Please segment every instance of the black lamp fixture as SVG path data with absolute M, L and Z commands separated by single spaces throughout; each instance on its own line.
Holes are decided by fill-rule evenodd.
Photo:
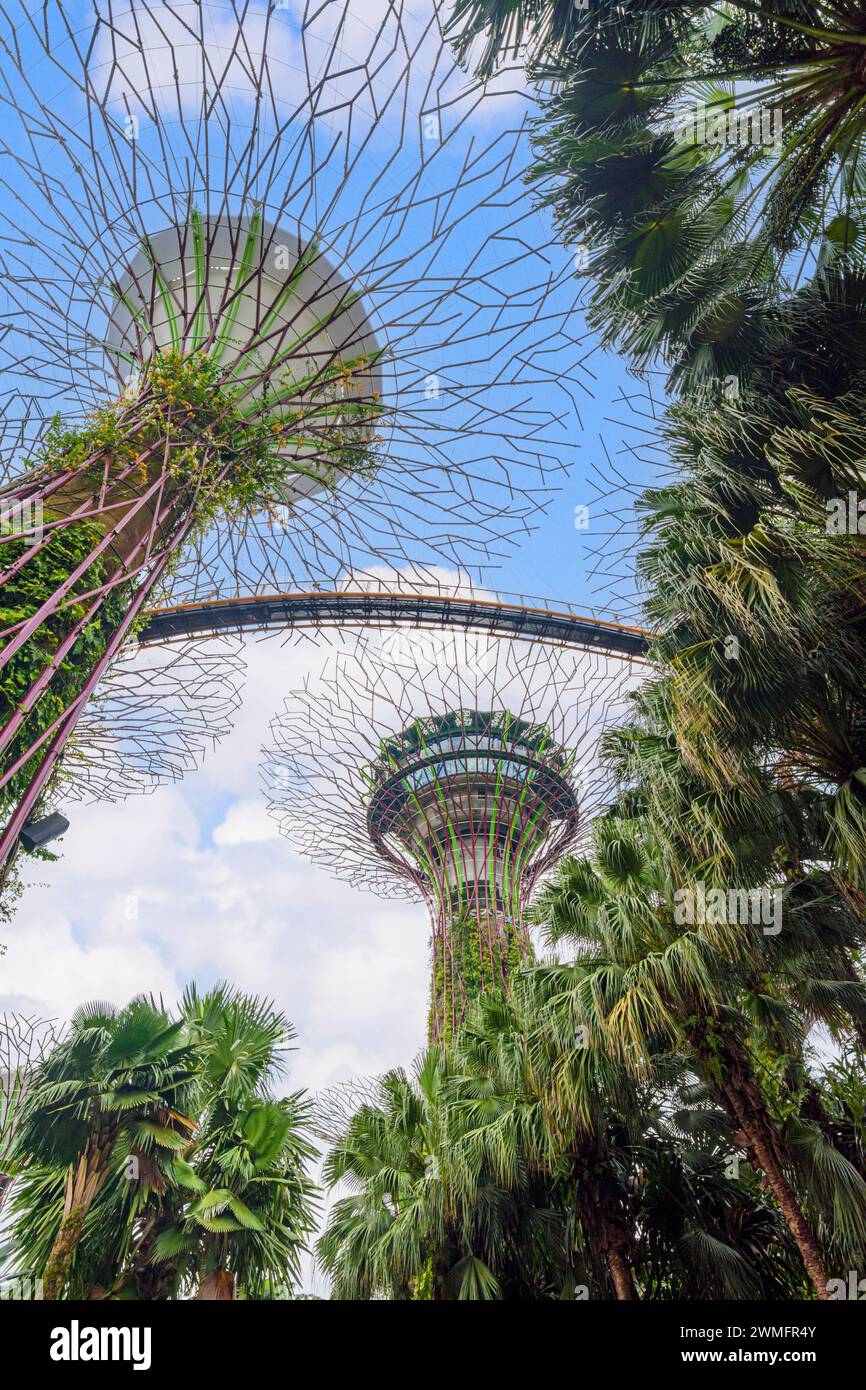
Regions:
M 23 828 L 20 834 L 20 842 L 24 849 L 30 852 L 63 835 L 69 829 L 69 822 L 61 813 L 53 813 L 45 817 L 28 823 Z

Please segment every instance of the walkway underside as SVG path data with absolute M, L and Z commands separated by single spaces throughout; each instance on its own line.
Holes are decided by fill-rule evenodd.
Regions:
M 651 634 L 643 630 L 561 610 L 532 607 L 491 598 L 381 591 L 314 591 L 206 601 L 153 610 L 138 639 L 145 645 L 180 637 L 272 629 L 329 626 L 376 626 L 450 627 L 603 650 L 623 657 L 645 657 Z

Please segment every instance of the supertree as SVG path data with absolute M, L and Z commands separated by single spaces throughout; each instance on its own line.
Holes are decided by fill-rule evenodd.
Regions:
M 272 815 L 303 854 L 353 883 L 386 896 L 400 895 L 425 901 L 431 925 L 432 974 L 429 1031 L 433 1043 L 448 1038 L 472 997 L 485 988 L 507 985 L 510 972 L 531 953 L 525 910 L 540 877 L 575 843 L 605 794 L 605 777 L 596 757 L 598 740 L 640 678 L 642 662 L 605 652 L 445 631 L 417 637 L 410 634 L 360 635 L 352 649 L 336 651 L 321 678 L 286 698 L 284 712 L 274 720 L 263 773 Z
M 487 562 L 508 530 L 529 527 L 574 438 L 576 396 L 588 381 L 570 266 L 524 198 L 525 116 L 520 91 L 467 82 L 442 39 L 436 4 L 419 19 L 397 0 L 374 10 L 352 0 L 307 5 L 238 0 L 99 0 L 85 17 L 71 4 L 5 6 L 0 21 L 3 199 L 0 205 L 0 356 L 7 428 L 17 443 L 4 452 L 0 510 L 0 864 L 9 853 L 56 774 L 88 701 L 157 594 L 174 598 L 280 589 L 374 565 Z

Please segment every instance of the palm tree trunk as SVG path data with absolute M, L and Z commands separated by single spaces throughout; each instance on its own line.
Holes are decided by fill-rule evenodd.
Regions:
M 632 1274 L 630 1266 L 620 1250 L 610 1247 L 606 1251 L 608 1265 L 618 1301 L 630 1301 L 636 1298 Z
M 576 1154 L 573 1164 L 572 1179 L 575 1185 L 577 1217 L 595 1255 L 605 1262 L 618 1301 L 633 1301 L 638 1297 L 633 1280 L 630 1258 L 635 1242 L 631 1220 L 619 1184 L 607 1163 L 604 1148 L 600 1147 L 587 1154 Z
M 744 1130 L 751 1143 L 758 1161 L 765 1174 L 787 1224 L 797 1245 L 807 1272 L 814 1286 L 818 1298 L 824 1300 L 829 1298 L 828 1283 L 817 1241 L 781 1166 L 760 1131 L 760 1126 L 749 1127 Z
M 754 1078 L 748 1058 L 738 1038 L 717 1026 L 712 1047 L 705 1036 L 693 1030 L 689 1040 L 702 1065 L 702 1070 L 741 1138 L 749 1161 L 756 1170 L 764 1175 L 801 1255 L 807 1273 L 819 1299 L 828 1300 L 827 1278 L 817 1240 L 784 1171 L 791 1166 L 780 1135 Z
M 236 1282 L 234 1274 L 224 1269 L 221 1269 L 204 1277 L 200 1283 L 196 1296 L 197 1300 L 212 1301 L 236 1300 Z
M 460 1256 L 461 1249 L 457 1227 L 453 1220 L 445 1217 L 443 1237 L 433 1258 L 432 1274 L 431 1301 L 451 1301 L 453 1295 L 449 1288 L 449 1274 Z
M 176 1264 L 170 1260 L 153 1261 L 152 1256 L 153 1245 L 167 1222 L 164 1211 L 160 1218 L 154 1213 L 150 1224 L 136 1247 L 131 1264 L 131 1271 L 136 1283 L 139 1298 L 143 1301 L 166 1301 L 172 1298 L 177 1278 Z
M 80 1236 L 86 1211 L 83 1207 L 74 1209 L 62 1222 L 56 1237 L 43 1273 L 42 1288 L 42 1296 L 44 1300 L 55 1301 L 60 1299 Z
M 42 1297 L 46 1300 L 60 1300 L 63 1292 L 85 1219 L 108 1173 L 108 1162 L 111 1150 L 111 1135 L 107 1129 L 102 1129 L 88 1140 L 77 1164 L 70 1165 L 66 1178 L 64 1207 L 60 1225 L 43 1272 L 42 1285 Z

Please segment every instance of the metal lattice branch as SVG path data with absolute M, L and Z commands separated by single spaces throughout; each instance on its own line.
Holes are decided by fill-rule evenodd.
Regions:
M 243 640 L 224 637 L 158 644 L 143 652 L 127 646 L 97 688 L 64 752 L 54 789 L 70 801 L 119 801 L 132 794 L 148 793 L 166 782 L 176 782 L 198 765 L 204 753 L 230 732 L 241 703 L 246 671 Z
M 0 1016 L 0 1210 L 13 1178 L 15 1141 L 28 1082 L 41 1061 L 56 1045 L 63 1033 L 63 1027 L 52 1021 L 11 1012 Z
M 313 1102 L 310 1123 L 310 1129 L 315 1136 L 330 1145 L 337 1144 L 345 1134 L 353 1118 L 363 1105 L 376 1106 L 382 1103 L 382 1087 L 378 1077 L 357 1077 L 334 1085 L 315 1095 Z
M 666 402 L 650 376 L 643 389 L 620 397 L 615 404 L 616 413 L 610 422 L 614 427 L 615 448 L 604 437 L 601 441 L 601 459 L 593 467 L 588 478 L 592 522 L 584 542 L 593 589 L 599 605 L 617 612 L 627 622 L 639 624 L 645 621 L 637 562 L 643 538 L 643 530 L 639 502 L 644 489 L 662 485 L 675 475 L 662 437 Z

